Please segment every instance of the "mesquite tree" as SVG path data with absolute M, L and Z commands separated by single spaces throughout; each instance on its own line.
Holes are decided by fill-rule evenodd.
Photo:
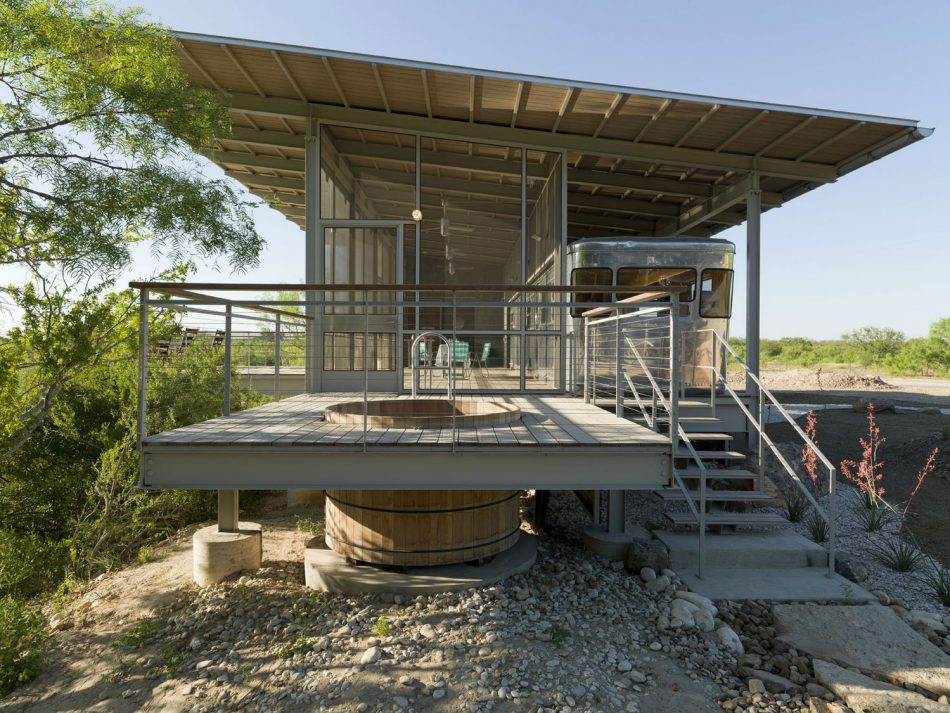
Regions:
M 56 396 L 74 371 L 102 359 L 118 340 L 135 338 L 125 327 L 134 297 L 126 293 L 124 306 L 104 295 L 119 273 L 131 264 L 131 246 L 149 240 L 155 256 L 179 265 L 195 259 L 226 259 L 237 270 L 254 264 L 263 244 L 249 216 L 248 204 L 227 182 L 205 178 L 195 155 L 228 129 L 227 114 L 215 94 L 189 86 L 174 56 L 175 41 L 163 27 L 147 22 L 137 10 L 117 10 L 85 0 L 4 0 L 0 5 L 0 265 L 15 266 L 16 283 L 0 287 L 0 299 L 17 326 L 0 337 L 0 459 L 16 451 L 44 421 Z

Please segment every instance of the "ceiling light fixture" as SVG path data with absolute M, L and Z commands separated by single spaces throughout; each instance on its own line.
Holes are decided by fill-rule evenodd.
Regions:
M 411 213 L 412 219 L 416 222 L 421 222 L 423 218 L 422 211 L 418 209 L 414 209 Z

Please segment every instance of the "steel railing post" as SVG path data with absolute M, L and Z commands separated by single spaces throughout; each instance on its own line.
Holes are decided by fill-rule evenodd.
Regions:
M 616 385 L 615 402 L 615 415 L 619 418 L 624 418 L 624 399 L 623 376 L 623 367 L 621 337 L 622 337 L 619 310 L 618 306 L 618 314 L 615 323 L 615 381 Z
M 698 559 L 698 570 L 697 574 L 700 579 L 704 577 L 705 556 L 706 516 L 706 504 L 707 472 L 704 464 L 700 460 L 699 464 L 700 472 L 699 514 L 699 536 Z
M 758 417 L 759 423 L 757 445 L 759 472 L 758 487 L 760 491 L 763 489 L 765 475 L 766 457 L 764 446 L 764 430 L 766 426 L 766 418 L 765 414 L 766 408 L 764 390 L 758 389 Z
M 368 450 L 368 440 L 367 436 L 368 426 L 368 401 L 369 379 L 368 372 L 369 338 L 369 321 L 368 292 L 364 287 L 363 294 L 363 311 L 364 319 L 363 342 L 363 395 L 362 444 L 364 453 Z
M 231 380 L 232 358 L 232 307 L 229 303 L 225 309 L 224 363 L 224 383 L 223 416 L 230 416 L 231 412 Z
M 275 337 L 274 358 L 275 366 L 274 393 L 275 400 L 280 400 L 280 373 L 281 351 L 281 317 L 278 313 L 275 317 Z
M 669 431 L 671 438 L 673 453 L 675 454 L 678 437 L 679 415 L 679 376 L 678 372 L 679 366 L 679 359 L 677 338 L 678 334 L 676 313 L 678 301 L 673 294 L 671 304 L 669 329 L 670 333 L 669 344 L 670 353 L 669 357 L 670 381 L 669 387 L 670 419 L 670 426 Z
M 828 489 L 829 497 L 828 511 L 829 515 L 828 563 L 828 576 L 833 578 L 835 571 L 835 556 L 837 521 L 837 508 L 835 484 L 836 478 L 836 468 L 829 468 L 829 485 Z
M 137 413 L 138 417 L 137 430 L 137 445 L 139 453 L 140 466 L 139 483 L 143 482 L 145 475 L 145 458 L 143 450 L 143 443 L 148 434 L 146 417 L 147 397 L 148 358 L 149 350 L 149 290 L 143 288 L 140 292 L 139 319 L 139 378 L 137 398 Z
M 447 349 L 449 364 L 449 368 L 448 375 L 450 386 L 452 405 L 452 453 L 456 452 L 457 425 L 456 420 L 456 387 L 454 381 L 454 368 L 458 337 L 457 332 L 457 293 L 454 289 L 452 292 L 452 343 L 451 348 Z M 525 347 L 523 332 L 524 330 L 524 315 L 522 312 L 522 322 L 521 326 L 522 330 L 520 354 L 521 354 L 521 370 L 522 378 L 524 373 Z M 520 382 L 523 388 L 523 377 Z M 464 364 L 463 366 L 463 379 L 464 377 Z
M 583 395 L 585 403 L 590 403 L 589 378 L 590 380 L 590 329 L 589 320 L 585 318 L 584 325 L 584 341 L 583 350 L 584 354 L 583 369 Z

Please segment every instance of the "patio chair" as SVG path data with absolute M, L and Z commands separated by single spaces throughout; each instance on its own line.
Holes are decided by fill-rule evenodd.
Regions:
M 217 329 L 212 339 L 211 346 L 212 348 L 216 348 L 220 347 L 223 343 L 225 338 L 225 331 Z
M 453 365 L 462 365 L 463 377 L 467 379 L 471 366 L 470 351 L 470 347 L 468 343 L 463 341 L 455 341 L 452 345 Z
M 200 331 L 196 328 L 185 328 L 182 340 L 176 351 L 179 354 L 183 353 L 194 341 Z
M 491 344 L 487 342 L 484 343 L 480 358 L 476 359 L 476 364 L 483 370 L 487 368 L 487 360 L 490 354 L 491 348 Z

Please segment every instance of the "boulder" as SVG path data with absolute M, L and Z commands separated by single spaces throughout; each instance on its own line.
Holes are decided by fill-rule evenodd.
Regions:
M 766 691 L 774 694 L 781 693 L 793 694 L 802 692 L 803 687 L 782 676 L 761 670 L 741 668 L 739 673 L 748 679 L 755 679 L 762 682 Z
M 878 605 L 854 606 L 825 606 L 802 604 L 789 604 L 773 606 L 773 616 L 778 638 L 798 650 L 819 659 L 863 671 L 881 679 L 903 684 L 912 684 L 937 695 L 950 694 L 950 657 L 903 621 L 891 608 Z
M 739 655 L 745 654 L 744 647 L 739 637 L 734 630 L 727 625 L 723 625 L 715 630 L 718 641 L 721 645 Z
M 836 556 L 835 563 L 835 572 L 856 583 L 861 583 L 867 580 L 869 572 L 867 565 L 860 560 L 852 556 L 841 553 Z
M 909 690 L 884 683 L 820 659 L 814 659 L 813 664 L 818 681 L 838 697 L 845 701 L 850 708 L 868 713 L 946 713 L 948 707 Z
M 695 620 L 693 614 L 694 611 L 698 611 L 698 608 L 682 599 L 674 599 L 670 606 L 670 625 L 675 628 L 691 628 L 695 626 Z
M 628 546 L 626 558 L 626 568 L 632 572 L 639 572 L 643 567 L 648 567 L 657 572 L 671 568 L 671 558 L 665 545 L 657 539 L 646 540 L 635 538 Z

